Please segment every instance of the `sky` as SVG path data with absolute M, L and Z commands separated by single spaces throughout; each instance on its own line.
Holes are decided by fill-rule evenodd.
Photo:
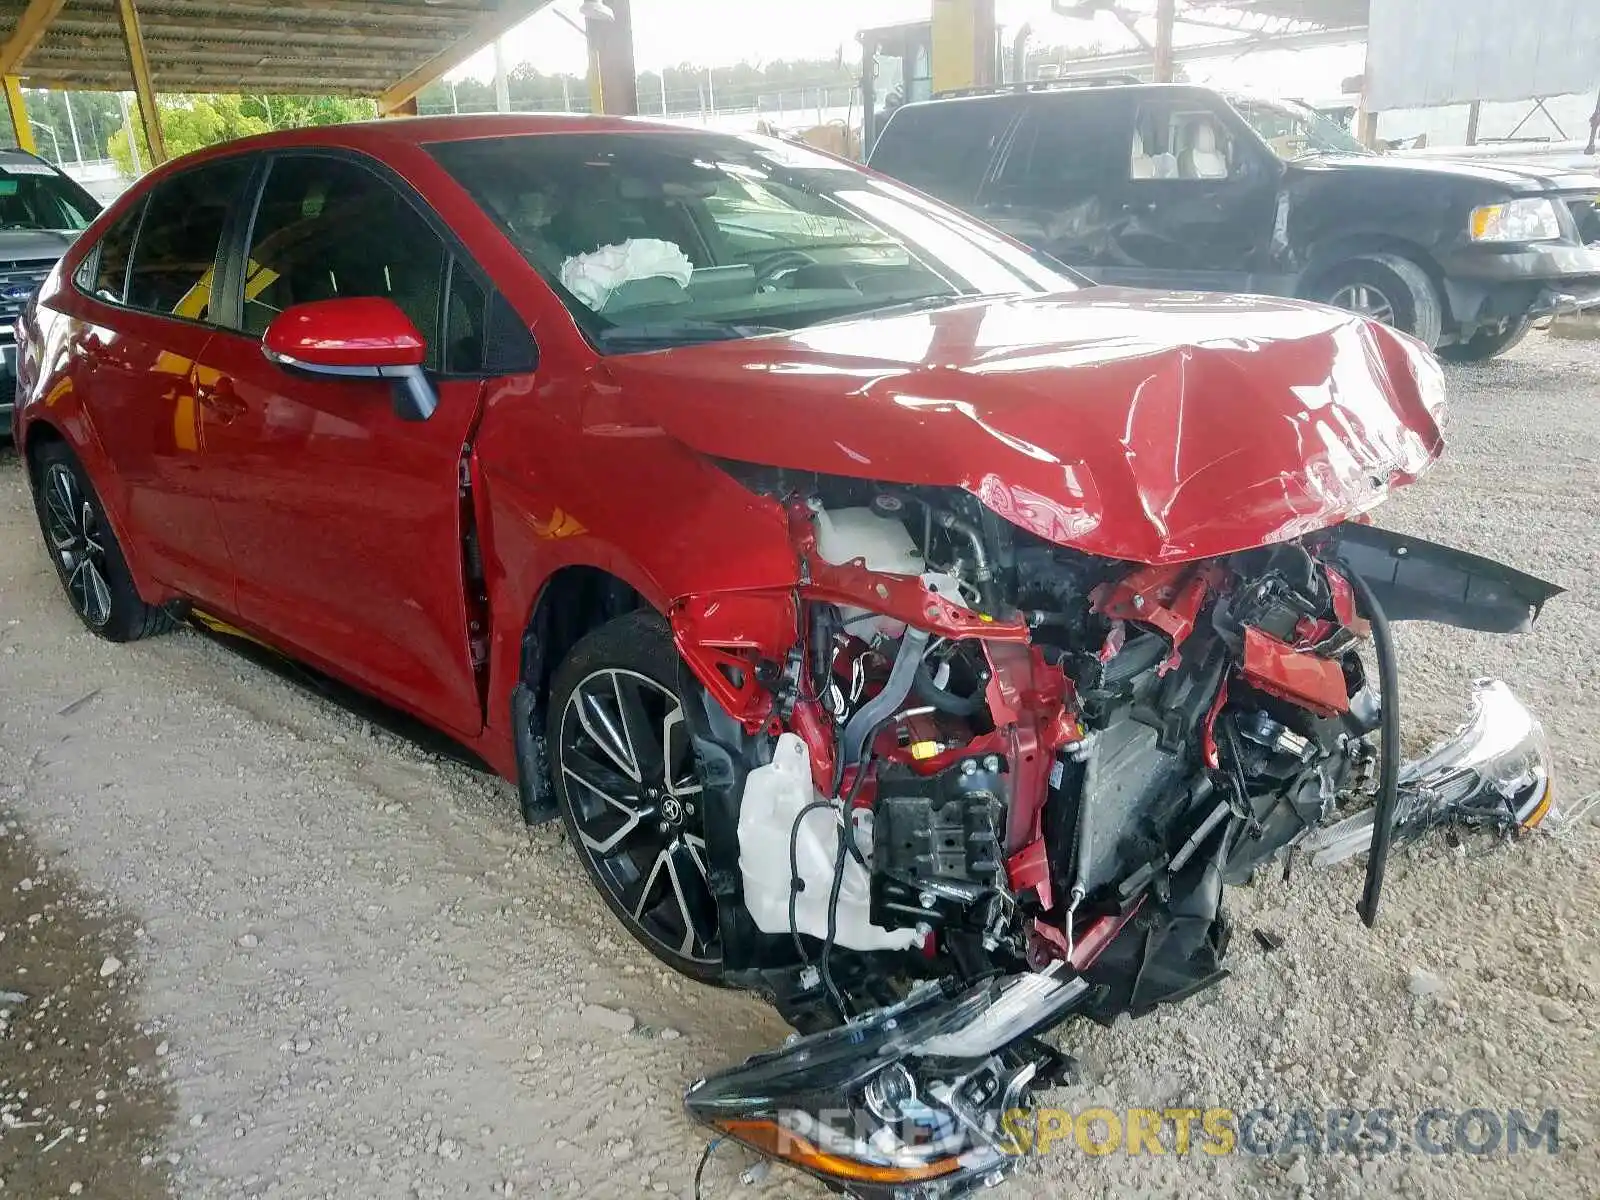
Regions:
M 831 58 L 842 50 L 848 61 L 860 58 L 855 33 L 861 28 L 929 18 L 931 0 L 632 0 L 636 67 L 643 71 L 686 62 L 713 67 L 776 58 Z M 1189 75 L 1198 82 L 1312 99 L 1337 96 L 1341 79 L 1362 71 L 1363 51 L 1359 45 L 1294 53 L 1268 52 L 1188 64 Z M 1100 43 L 1109 48 L 1133 48 L 1134 43 L 1116 19 L 1103 14 L 1092 21 L 1062 19 L 1052 14 L 1048 0 L 996 0 L 997 18 L 1006 40 L 1023 21 L 1032 23 L 1036 43 Z M 547 9 L 526 22 L 505 39 L 508 64 L 527 62 L 542 72 L 581 75 L 586 67 L 583 36 Z M 493 73 L 493 52 L 485 50 L 452 75 L 488 79 Z M 1215 40 L 1215 33 L 1180 29 L 1179 40 Z M 577 20 L 578 0 L 557 0 L 554 7 Z

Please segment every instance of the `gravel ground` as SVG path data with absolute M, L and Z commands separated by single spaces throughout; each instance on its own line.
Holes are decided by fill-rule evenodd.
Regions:
M 40 546 L 20 474 L 8 453 L 0 471 L 0 973 L 0 988 L 28 994 L 0 1031 L 0 1177 L 15 1182 L 4 1194 L 181 1197 L 686 1196 L 703 1140 L 680 1113 L 681 1088 L 698 1073 L 776 1043 L 786 1030 L 758 1001 L 672 978 L 614 927 L 555 828 L 522 829 L 510 787 L 400 742 L 189 631 L 123 649 L 98 642 L 75 625 Z M 1030 1163 L 1008 1194 L 1103 1197 L 1531 1197 L 1591 1200 L 1600 1194 L 1598 828 L 1591 818 L 1508 849 L 1437 843 L 1393 863 L 1380 928 L 1367 933 L 1353 915 L 1360 871 L 1300 872 L 1234 893 L 1234 977 L 1189 1005 L 1109 1030 L 1071 1026 L 1061 1039 L 1083 1061 L 1084 1081 L 1057 1096 L 1068 1107 L 1394 1108 L 1401 1127 L 1426 1108 L 1560 1109 L 1559 1152 L 1506 1155 L 1086 1155 L 1068 1145 Z M 1561 793 L 1568 807 L 1596 789 L 1600 677 L 1600 535 L 1595 526 L 1600 345 L 1535 337 L 1499 364 L 1452 371 L 1455 421 L 1449 460 L 1381 513 L 1384 522 L 1511 562 L 1568 586 L 1530 638 L 1500 639 L 1423 626 L 1401 631 L 1409 733 L 1419 739 L 1451 728 L 1470 677 L 1499 673 L 1542 713 L 1558 749 Z M 781 1169 L 753 1188 L 740 1185 L 741 1153 L 719 1149 L 706 1174 L 706 1195 L 820 1196 Z M 1257 928 L 1286 940 L 1270 953 L 1250 934 Z M 77 1020 L 39 1017 L 56 1004 Z

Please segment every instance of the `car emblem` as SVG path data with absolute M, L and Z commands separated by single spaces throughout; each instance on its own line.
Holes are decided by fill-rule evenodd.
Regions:
M 0 286 L 0 298 L 9 301 L 25 301 L 30 298 L 35 290 L 35 285 L 31 283 L 15 283 Z
M 668 822 L 676 823 L 682 819 L 682 807 L 679 801 L 674 797 L 668 796 L 663 799 L 661 810 L 663 815 Z

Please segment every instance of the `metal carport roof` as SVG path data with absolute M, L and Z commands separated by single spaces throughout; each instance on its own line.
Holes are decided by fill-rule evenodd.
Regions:
M 122 10 L 135 6 L 152 88 L 159 92 L 219 91 L 261 93 L 302 93 L 377 96 L 384 108 L 394 108 L 430 82 L 552 1 L 543 0 L 231 0 L 0 0 L 0 72 L 36 87 L 101 90 L 135 90 Z

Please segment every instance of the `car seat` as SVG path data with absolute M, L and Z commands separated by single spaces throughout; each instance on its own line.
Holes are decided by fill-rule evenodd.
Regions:
M 1130 179 L 1151 179 L 1156 177 L 1156 168 L 1154 160 L 1147 154 L 1143 137 L 1139 131 L 1135 130 L 1132 137 L 1132 149 L 1130 165 Z
M 1219 148 L 1218 139 L 1215 127 L 1208 119 L 1191 123 L 1189 130 L 1189 146 L 1180 159 L 1180 174 L 1186 178 L 1210 180 L 1225 179 L 1230 173 L 1227 155 Z

